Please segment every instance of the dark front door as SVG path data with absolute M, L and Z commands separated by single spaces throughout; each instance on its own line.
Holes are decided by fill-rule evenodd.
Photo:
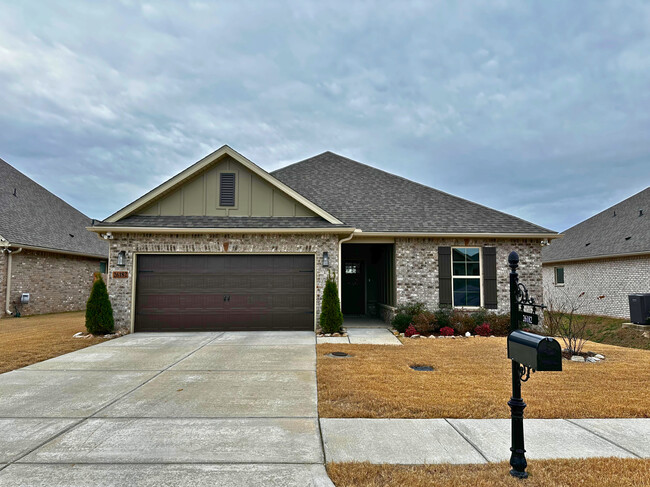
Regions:
M 310 255 L 139 255 L 137 261 L 137 271 L 134 331 L 239 331 L 262 330 L 314 330 L 314 257 Z
M 344 314 L 349 314 L 353 315 L 360 314 L 365 314 L 365 277 L 363 261 L 350 260 L 343 262 L 342 297 L 342 310 Z

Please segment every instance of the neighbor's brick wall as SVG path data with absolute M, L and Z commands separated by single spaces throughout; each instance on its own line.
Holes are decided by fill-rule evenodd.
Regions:
M 543 268 L 543 279 L 545 291 L 555 301 L 561 302 L 569 298 L 576 298 L 580 293 L 585 292 L 579 313 L 616 317 L 630 319 L 628 295 L 638 293 L 650 293 L 650 256 L 631 257 L 606 259 L 552 264 L 545 264 Z M 554 286 L 554 267 L 564 267 L 565 286 Z M 604 295 L 602 299 L 597 298 Z
M 6 262 L 7 257 L 5 252 L 0 252 L 0 319 L 5 315 L 6 293 L 6 279 L 7 275 Z
M 240 234 L 236 235 L 204 234 L 115 234 L 110 246 L 110 263 L 108 283 L 109 293 L 113 306 L 116 328 L 131 329 L 131 315 L 133 264 L 133 253 L 175 253 L 266 253 L 314 253 L 316 260 L 316 318 L 320 315 L 322 293 L 329 270 L 336 273 L 338 269 L 338 239 L 336 235 L 320 235 L 298 234 L 293 235 L 275 234 Z M 129 277 L 125 279 L 111 279 L 112 271 L 129 270 Z M 116 266 L 118 252 L 126 250 L 126 267 Z M 325 251 L 329 253 L 329 268 L 323 268 L 321 264 L 322 255 Z M 224 251 L 224 242 L 228 242 L 228 251 Z
M 513 250 L 517 251 L 520 257 L 519 270 L 520 282 L 524 283 L 537 302 L 543 302 L 542 268 L 541 261 L 541 240 L 531 239 L 505 240 L 501 239 L 466 239 L 412 238 L 395 238 L 395 253 L 397 305 L 413 302 L 425 302 L 432 310 L 439 306 L 438 246 L 497 247 L 498 311 L 509 312 L 509 268 L 507 264 L 508 255 Z
M 14 253 L 12 257 L 11 301 L 18 300 L 23 292 L 30 292 L 30 303 L 19 307 L 21 314 L 28 315 L 83 310 L 90 293 L 91 286 L 93 281 L 93 273 L 98 272 L 101 259 L 46 252 L 24 250 L 19 253 Z M 2 286 L 6 290 L 6 280 Z M 10 308 L 13 313 L 14 308 L 12 303 Z M 2 305 L 4 309 L 4 299 Z

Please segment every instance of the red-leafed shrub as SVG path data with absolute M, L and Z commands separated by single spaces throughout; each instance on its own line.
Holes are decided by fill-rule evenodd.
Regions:
M 444 327 L 440 329 L 440 335 L 443 336 L 453 336 L 454 334 L 454 329 L 450 327 Z
M 474 331 L 476 335 L 482 336 L 486 337 L 491 335 L 492 331 L 490 325 L 487 323 L 483 323 L 483 324 L 476 327 Z
M 405 337 L 410 337 L 414 335 L 418 334 L 418 332 L 412 323 L 406 329 L 404 333 Z

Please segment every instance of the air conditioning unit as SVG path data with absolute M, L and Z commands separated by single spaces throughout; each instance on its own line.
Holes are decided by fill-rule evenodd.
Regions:
M 650 294 L 631 294 L 629 297 L 630 319 L 631 323 L 647 325 L 650 324 Z

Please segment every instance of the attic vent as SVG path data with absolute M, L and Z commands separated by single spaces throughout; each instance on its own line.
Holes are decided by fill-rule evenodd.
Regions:
M 626 241 L 631 239 L 631 236 L 628 236 L 626 237 L 625 238 Z
M 220 206 L 227 207 L 235 207 L 235 173 L 221 173 L 220 176 L 219 203 Z

